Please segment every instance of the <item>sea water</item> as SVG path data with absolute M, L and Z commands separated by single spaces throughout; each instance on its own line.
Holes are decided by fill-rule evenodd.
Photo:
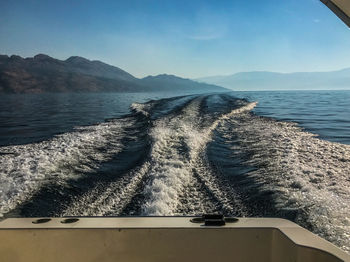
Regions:
M 0 214 L 5 217 L 22 216 L 63 216 L 186 215 L 199 215 L 205 213 L 222 213 L 235 216 L 253 216 L 280 217 L 292 220 L 349 251 L 350 240 L 350 91 L 315 91 L 291 92 L 236 92 L 212 94 L 138 93 L 11 95 L 1 95 L 0 101 Z

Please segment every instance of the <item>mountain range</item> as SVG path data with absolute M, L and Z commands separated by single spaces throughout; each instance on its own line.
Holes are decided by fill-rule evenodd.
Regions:
M 261 71 L 236 73 L 236 74 L 225 76 L 215 76 L 199 78 L 194 80 L 205 83 L 213 84 L 239 91 L 248 91 L 271 90 L 315 90 L 350 89 L 350 68 L 342 69 L 342 70 L 327 72 L 308 72 L 286 73 L 280 73 Z
M 222 87 L 211 84 L 201 83 L 188 79 L 166 74 L 155 76 L 150 76 L 140 79 L 117 67 L 109 65 L 99 61 L 91 61 L 83 57 L 73 56 L 65 60 L 59 60 L 43 54 L 39 54 L 33 57 L 25 58 L 15 55 L 10 56 L 4 55 L 0 55 L 0 93 L 34 93 L 57 92 L 137 92 L 160 91 L 182 91 L 205 92 L 219 92 L 228 90 Z

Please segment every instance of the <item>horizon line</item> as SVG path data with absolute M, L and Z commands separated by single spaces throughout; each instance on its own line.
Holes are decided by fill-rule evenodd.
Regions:
M 53 56 L 43 53 L 39 53 L 35 55 L 31 56 L 23 56 L 16 54 L 1 54 L 0 52 L 0 55 L 8 56 L 9 57 L 14 56 L 18 56 L 24 59 L 33 58 L 38 55 L 45 55 L 51 58 L 56 59 L 62 61 L 66 61 L 70 58 L 75 57 L 79 57 L 90 61 L 91 62 L 100 62 L 105 64 L 111 66 L 118 68 L 128 73 L 137 78 L 144 78 L 150 76 L 167 75 L 171 75 L 180 77 L 186 79 L 195 80 L 199 80 L 204 78 L 221 77 L 227 77 L 242 73 L 267 73 L 286 74 L 309 73 L 327 73 L 336 72 L 344 70 L 350 69 L 350 64 L 349 67 L 345 67 L 328 71 L 299 71 L 283 72 L 263 70 L 239 71 L 229 74 L 217 75 L 213 75 L 197 77 L 193 78 L 194 77 L 189 77 L 177 75 L 173 73 L 165 72 L 158 73 L 155 75 L 151 74 L 142 76 L 137 76 L 133 73 L 131 73 L 120 67 L 114 64 L 109 64 L 105 62 L 98 59 L 92 59 L 77 55 L 71 55 L 64 59 L 57 58 Z

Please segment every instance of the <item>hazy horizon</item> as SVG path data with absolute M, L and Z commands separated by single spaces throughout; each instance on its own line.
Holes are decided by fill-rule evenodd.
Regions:
M 32 1 L 0 2 L 2 16 L 0 26 L 0 52 L 9 55 L 14 54 L 26 57 L 42 53 L 64 60 L 73 54 L 119 67 L 137 77 L 166 73 L 192 79 L 201 77 L 233 74 L 237 72 L 268 71 L 285 73 L 298 72 L 335 71 L 349 66 L 347 57 L 350 57 L 350 31 L 331 11 L 318 0 L 296 0 L 288 2 L 273 0 L 267 2 L 255 1 L 224 1 L 219 4 L 215 1 L 135 1 L 125 2 L 106 1 L 102 4 L 95 1 L 58 2 Z
M 196 80 L 200 80 L 205 78 L 226 77 L 227 77 L 242 73 L 268 73 L 283 74 L 287 74 L 308 73 L 325 73 L 336 72 L 350 69 L 350 64 L 349 66 L 341 68 L 328 71 L 298 71 L 286 72 L 270 71 L 266 70 L 244 71 L 240 71 L 227 74 L 212 75 L 200 76 L 202 77 L 189 78 L 187 79 Z M 143 78 L 148 76 L 167 75 L 173 75 L 173 74 L 166 72 L 161 71 L 157 73 L 155 73 L 151 75 L 147 75 L 139 77 L 125 70 L 121 67 L 117 65 L 112 65 L 100 60 L 91 59 L 86 57 L 81 57 L 92 61 L 97 61 L 116 67 L 121 69 L 129 73 L 134 76 L 139 78 Z M 40 54 L 47 55 L 55 59 L 59 60 L 64 61 L 70 58 L 70 57 L 74 57 L 78 55 L 71 55 L 65 58 L 61 59 L 48 54 L 39 53 L 32 56 L 20 56 L 25 59 L 28 58 L 32 58 L 35 56 Z M 0 55 L 6 55 L 10 57 L 13 55 L 18 56 L 18 54 L 4 54 L 0 53 Z M 186 77 L 179 75 L 174 75 L 176 76 L 186 78 Z

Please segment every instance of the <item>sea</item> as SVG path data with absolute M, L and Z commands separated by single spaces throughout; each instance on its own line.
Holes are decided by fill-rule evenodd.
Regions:
M 0 217 L 81 216 L 179 216 L 200 215 L 206 213 L 221 213 L 228 216 L 249 217 L 279 217 L 291 220 L 350 252 L 350 91 L 283 91 L 233 92 L 223 93 L 168 92 L 140 93 L 24 94 L 0 94 Z

